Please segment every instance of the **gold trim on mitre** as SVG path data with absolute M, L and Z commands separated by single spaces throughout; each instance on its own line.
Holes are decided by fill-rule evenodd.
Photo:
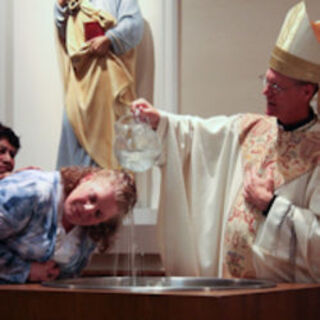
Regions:
M 274 49 L 271 55 L 270 63 L 270 67 L 276 71 L 284 75 L 296 79 L 316 83 L 320 83 L 320 45 L 318 41 L 311 21 L 308 12 L 309 7 L 306 7 L 306 2 L 302 1 L 292 7 L 288 12 L 282 26 Z
M 288 77 L 300 80 L 305 81 L 316 83 L 320 83 L 320 65 L 305 60 L 289 53 L 276 46 L 275 46 L 271 55 L 269 64 L 272 69 Z

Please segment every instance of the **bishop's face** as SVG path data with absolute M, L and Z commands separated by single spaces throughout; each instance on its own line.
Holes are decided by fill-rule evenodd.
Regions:
M 291 78 L 285 76 L 271 69 L 266 72 L 263 93 L 266 98 L 266 114 L 268 115 L 277 117 L 283 124 L 293 124 L 305 119 L 309 114 L 309 102 L 311 98 L 310 95 L 309 85 L 304 84 Z

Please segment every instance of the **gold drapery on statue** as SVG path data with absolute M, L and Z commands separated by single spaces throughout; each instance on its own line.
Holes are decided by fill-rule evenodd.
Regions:
M 63 70 L 66 110 L 69 121 L 80 144 L 97 164 L 104 168 L 114 168 L 118 167 L 112 148 L 114 135 L 114 122 L 121 115 L 129 111 L 128 106 L 135 97 L 134 83 L 135 53 L 134 49 L 120 56 L 116 56 L 113 52 L 109 51 L 107 55 L 102 57 L 90 55 L 89 45 L 85 40 L 84 24 L 88 22 L 98 22 L 105 32 L 116 24 L 116 19 L 108 13 L 96 9 L 86 0 L 76 2 L 77 6 L 76 13 L 68 17 L 66 28 L 66 37 L 65 44 L 60 40 L 61 65 Z

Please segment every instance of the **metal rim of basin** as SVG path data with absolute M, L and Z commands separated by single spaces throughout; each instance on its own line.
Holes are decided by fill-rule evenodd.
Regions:
M 271 288 L 277 286 L 274 282 L 266 280 L 252 279 L 228 279 L 220 278 L 198 277 L 144 277 L 88 277 L 67 279 L 63 279 L 42 283 L 43 286 L 59 288 L 74 289 L 92 289 L 119 290 L 129 292 L 155 292 L 178 291 L 204 291 L 240 289 L 254 289 Z

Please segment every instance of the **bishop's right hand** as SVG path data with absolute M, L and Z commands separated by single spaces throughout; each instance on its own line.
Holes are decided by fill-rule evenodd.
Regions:
M 150 124 L 153 130 L 156 130 L 159 124 L 160 119 L 160 115 L 159 111 L 155 108 L 146 100 L 142 98 L 140 98 L 132 102 L 131 108 L 131 112 L 141 120 L 141 121 L 146 122 Z

